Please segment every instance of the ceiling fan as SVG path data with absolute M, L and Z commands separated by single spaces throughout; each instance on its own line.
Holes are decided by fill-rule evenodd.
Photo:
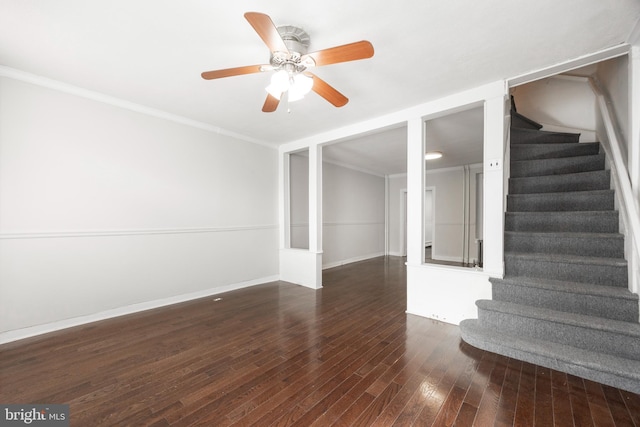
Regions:
M 374 51 L 372 44 L 367 41 L 361 41 L 313 52 L 307 53 L 310 40 L 308 34 L 298 27 L 290 26 L 276 27 L 268 15 L 256 12 L 246 12 L 244 16 L 270 50 L 271 55 L 270 64 L 254 65 L 202 72 L 201 77 L 207 80 L 268 71 L 275 71 L 271 79 L 271 84 L 266 88 L 268 94 L 262 109 L 263 112 L 272 112 L 276 110 L 285 92 L 289 102 L 300 99 L 307 93 L 312 90 L 335 106 L 342 107 L 348 102 L 348 98 L 314 74 L 307 70 L 310 68 L 373 57 Z

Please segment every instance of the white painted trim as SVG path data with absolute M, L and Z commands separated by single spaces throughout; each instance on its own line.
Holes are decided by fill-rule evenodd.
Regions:
M 639 17 L 627 38 L 627 42 L 632 45 L 635 45 L 640 44 L 640 19 Z
M 230 131 L 214 125 L 146 106 L 122 99 L 101 93 L 58 81 L 5 66 L 0 65 L 0 77 L 5 77 L 65 93 L 99 102 L 120 108 L 181 124 L 218 134 L 253 143 L 273 149 L 277 149 L 277 144 L 268 142 Z
M 455 262 L 459 263 L 463 263 L 464 261 L 463 257 L 451 256 L 439 256 L 436 258 L 432 258 L 432 260 L 437 261 Z M 460 266 L 458 266 L 442 265 L 443 268 L 458 267 Z M 434 263 L 429 263 L 425 262 L 424 265 L 430 265 Z
M 386 175 L 373 171 L 363 168 L 351 165 L 341 162 L 331 160 L 323 159 L 323 163 L 331 164 L 337 166 L 347 169 L 366 174 L 382 178 L 384 178 Z
M 278 276 L 271 276 L 252 280 L 204 290 L 156 300 L 140 303 L 87 315 L 72 318 L 36 326 L 0 333 L 0 344 L 2 344 L 27 338 L 60 330 L 127 315 L 168 306 L 211 296 L 236 290 L 268 283 L 280 280 Z
M 407 177 L 407 173 L 398 173 L 400 174 L 395 174 L 387 175 L 390 179 L 399 178 L 405 178 Z
M 425 145 L 424 141 L 425 129 L 425 121 L 420 117 L 415 117 L 408 122 L 407 137 L 407 207 L 406 211 L 407 221 L 407 263 L 412 264 L 421 264 L 425 258 L 424 249 L 424 207 L 425 163 L 424 159 Z
M 399 213 L 400 211 L 399 223 L 400 221 L 399 232 L 399 238 L 400 242 L 399 246 L 400 250 L 400 256 L 407 256 L 406 250 L 407 246 L 406 238 L 405 237 L 407 233 L 406 231 L 407 223 L 406 219 L 408 202 L 407 189 L 405 188 L 400 190 L 400 195 L 399 200 L 400 206 Z
M 384 222 L 374 221 L 343 221 L 341 222 L 324 222 L 323 225 L 328 227 L 341 226 L 365 226 L 378 225 L 382 225 L 386 224 Z
M 509 88 L 521 85 L 545 78 L 557 75 L 561 73 L 610 59 L 625 55 L 629 52 L 630 46 L 627 44 L 622 44 L 572 59 L 547 67 L 539 69 L 535 71 L 506 79 Z
M 475 107 L 481 104 L 482 100 L 500 95 L 505 92 L 504 79 L 478 87 L 457 93 L 422 104 L 385 115 L 304 138 L 286 143 L 279 147 L 284 152 L 294 151 L 318 144 L 336 143 L 357 135 L 361 135 L 386 129 L 392 129 L 406 124 L 408 120 L 415 118 L 434 118 Z
M 427 191 L 431 191 L 432 201 L 431 223 L 432 239 L 428 243 L 424 238 L 424 234 L 422 239 L 425 240 L 424 244 L 425 248 L 430 246 L 432 249 L 432 257 L 434 251 L 436 247 L 436 232 L 435 234 L 436 226 L 436 212 L 437 194 L 435 186 L 424 186 L 425 194 Z M 426 216 L 426 211 L 422 213 Z M 423 233 L 426 231 L 423 228 Z M 424 216 L 423 221 L 424 223 Z
M 384 238 L 384 251 L 385 255 L 389 253 L 390 242 L 389 241 L 390 225 L 389 221 L 390 211 L 390 193 L 389 195 L 390 189 L 389 179 L 386 175 L 384 178 L 385 189 L 384 187 Z
M 639 33 L 630 51 L 628 64 L 629 80 L 629 86 L 628 90 L 629 98 L 628 103 L 629 109 L 628 114 L 628 141 L 627 141 L 629 165 L 629 173 L 631 181 L 632 190 L 636 200 L 640 199 L 640 44 L 640 24 L 637 27 Z
M 0 240 L 23 239 L 65 238 L 107 237 L 124 236 L 153 235 L 178 234 L 188 234 L 211 233 L 249 231 L 271 229 L 275 229 L 279 226 L 276 224 L 271 224 L 267 225 L 238 226 L 218 227 L 186 228 L 150 229 L 105 230 L 77 230 L 46 232 L 31 231 L 27 232 L 9 233 L 0 233 Z
M 309 200 L 308 204 L 309 214 L 309 251 L 316 253 L 321 253 L 323 246 L 323 208 L 323 203 L 322 199 L 323 191 L 323 183 L 322 150 L 322 146 L 309 147 L 309 163 L 308 194 Z
M 473 168 L 482 168 L 484 164 L 480 163 L 475 163 L 473 164 L 460 166 L 456 166 L 436 169 L 426 168 L 425 172 L 428 174 L 435 173 L 440 173 L 456 171 L 464 171 L 465 166 L 466 167 Z
M 627 254 L 629 266 L 629 289 L 636 294 L 640 291 L 639 279 L 637 270 L 640 264 L 639 253 L 640 255 L 640 216 L 638 210 L 638 205 L 632 189 L 626 165 L 623 158 L 618 137 L 620 133 L 616 126 L 616 122 L 609 108 L 606 97 L 595 80 L 590 80 L 592 89 L 596 96 L 597 103 L 606 133 L 605 137 L 601 139 L 601 143 L 611 163 L 612 178 L 615 183 L 616 193 L 619 197 L 621 207 L 620 212 L 633 243 L 634 250 Z
M 322 266 L 323 271 L 324 270 L 341 266 L 356 262 L 362 261 L 379 257 L 385 256 L 385 252 L 376 252 L 378 253 L 369 254 L 355 257 L 326 264 Z

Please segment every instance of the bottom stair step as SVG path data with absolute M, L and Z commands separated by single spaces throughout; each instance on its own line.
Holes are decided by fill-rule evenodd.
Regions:
M 477 300 L 476 304 L 478 311 L 478 320 L 487 327 L 491 328 L 497 333 L 525 336 L 537 339 L 569 345 L 576 347 L 640 361 L 640 324 L 636 322 L 626 322 L 524 305 L 494 300 Z
M 462 339 L 469 344 L 481 349 L 556 370 L 615 387 L 627 390 L 634 393 L 640 393 L 640 361 L 628 359 L 573 347 L 567 345 L 513 335 L 497 334 L 494 329 L 484 326 L 476 319 L 467 319 L 460 323 Z

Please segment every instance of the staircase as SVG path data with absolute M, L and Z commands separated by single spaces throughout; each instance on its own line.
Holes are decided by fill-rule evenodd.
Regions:
M 614 190 L 610 190 L 610 173 L 605 168 L 605 158 L 598 143 L 578 143 L 579 134 L 540 131 L 540 126 L 513 111 L 511 137 L 511 174 L 505 221 L 505 279 L 491 278 L 493 300 L 477 300 L 478 318 L 465 320 L 460 324 L 462 338 L 470 344 L 483 349 L 631 391 L 640 394 L 640 332 L 638 296 L 628 291 L 627 264 L 624 258 L 624 238 L 619 232 L 618 212 L 614 210 Z

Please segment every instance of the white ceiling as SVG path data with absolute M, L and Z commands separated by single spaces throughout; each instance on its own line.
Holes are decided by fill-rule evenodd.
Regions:
M 452 93 L 556 64 L 626 42 L 640 14 L 639 0 L 547 0 L 525 1 L 503 0 L 410 1 L 366 0 L 327 0 L 320 2 L 294 2 L 285 0 L 220 2 L 200 0 L 175 1 L 163 0 L 0 0 L 0 64 L 195 120 L 260 141 L 278 145 L 417 105 Z M 374 44 L 374 58 L 316 68 L 315 73 L 351 99 L 345 107 L 336 108 L 314 93 L 292 105 L 290 114 L 282 104 L 276 113 L 261 113 L 269 77 L 266 73 L 206 81 L 199 76 L 202 71 L 269 62 L 269 51 L 242 15 L 249 10 L 269 14 L 276 25 L 299 25 L 311 36 L 310 52 L 365 39 Z M 387 135 L 374 137 L 384 146 L 377 151 L 385 152 L 384 141 L 402 136 L 403 129 L 394 129 Z

